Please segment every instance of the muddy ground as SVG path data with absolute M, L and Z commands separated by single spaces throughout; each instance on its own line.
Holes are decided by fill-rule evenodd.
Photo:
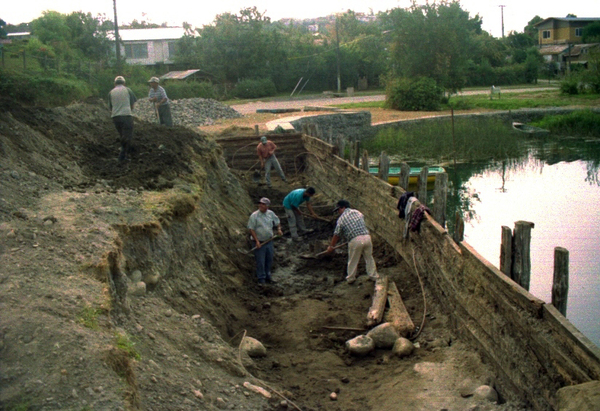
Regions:
M 374 288 L 364 274 L 351 286 L 342 281 L 347 255 L 342 248 L 333 256 L 313 260 L 300 257 L 324 250 L 335 223 L 307 219 L 313 231 L 298 245 L 286 238 L 276 242 L 275 284 L 260 289 L 254 279 L 253 258 L 238 251 L 247 249 L 245 224 L 259 197 L 268 196 L 286 228 L 281 201 L 290 189 L 311 184 L 301 175 L 288 175 L 289 185 L 274 177 L 274 188 L 254 183 L 251 176 L 227 170 L 216 139 L 182 127 L 168 128 L 136 121 L 134 140 L 136 149 L 131 163 L 117 163 L 119 145 L 105 105 L 99 100 L 56 109 L 26 108 L 8 100 L 0 100 L 0 318 L 0 410 L 284 410 L 518 410 L 527 408 L 504 402 L 501 393 L 498 404 L 472 396 L 474 387 L 495 384 L 495 376 L 474 351 L 454 336 L 446 313 L 442 313 L 431 295 L 422 293 L 416 274 L 385 245 L 375 238 L 377 268 L 396 282 L 413 321 L 423 329 L 414 341 L 418 346 L 412 356 L 401 359 L 382 349 L 360 359 L 347 354 L 345 341 L 363 332 Z M 244 333 L 259 340 L 267 347 L 267 357 L 250 359 L 241 355 L 237 348 Z M 319 192 L 313 202 L 320 215 L 329 218 L 334 200 Z M 271 400 L 243 386 L 246 382 L 265 387 L 272 393 Z

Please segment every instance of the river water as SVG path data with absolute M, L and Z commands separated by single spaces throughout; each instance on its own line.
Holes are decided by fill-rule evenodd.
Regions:
M 460 164 L 455 167 L 446 167 L 451 181 L 447 212 L 448 220 L 453 220 L 456 210 L 460 210 L 465 218 L 465 240 L 489 261 L 498 268 L 500 259 L 501 227 L 507 226 L 513 229 L 516 221 L 523 220 L 535 223 L 531 233 L 531 270 L 530 293 L 550 304 L 553 278 L 554 247 L 563 247 L 569 251 L 569 289 L 566 317 L 595 344 L 600 347 L 600 172 L 600 140 L 564 139 L 558 142 L 527 141 L 527 154 L 519 159 L 509 159 L 503 162 L 493 162 L 473 164 Z M 452 221 L 448 222 L 448 230 L 453 233 Z

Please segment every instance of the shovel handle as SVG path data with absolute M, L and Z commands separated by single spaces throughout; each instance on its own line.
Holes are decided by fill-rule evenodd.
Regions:
M 262 246 L 272 241 L 277 238 L 282 237 L 278 235 L 276 236 L 274 236 L 267 240 L 261 243 L 260 242 L 260 246 Z M 255 246 L 248 252 L 252 252 L 256 250 L 259 247 Z
M 340 248 L 348 244 L 349 243 L 345 242 L 343 243 L 338 245 L 334 247 L 333 246 L 333 250 Z M 319 253 L 314 256 L 320 256 L 326 254 L 327 254 L 327 250 L 324 251 Z

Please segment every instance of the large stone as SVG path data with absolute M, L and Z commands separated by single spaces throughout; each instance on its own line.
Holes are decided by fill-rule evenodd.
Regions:
M 262 343 L 256 339 L 246 336 L 243 341 L 240 348 L 242 351 L 247 353 L 251 357 L 266 357 L 267 353 L 266 349 Z
M 383 323 L 374 328 L 367 333 L 367 336 L 373 339 L 376 348 L 392 348 L 397 340 L 400 336 L 398 332 L 394 326 L 390 323 Z
M 392 349 L 393 354 L 401 358 L 407 357 L 407 356 L 411 355 L 414 350 L 414 346 L 412 342 L 404 337 L 399 337 L 395 342 Z
M 596 380 L 572 386 L 567 386 L 558 390 L 557 395 L 557 399 L 558 411 L 595 411 L 600 410 L 600 381 Z
M 477 388 L 474 392 L 473 396 L 477 399 L 482 400 L 486 400 L 490 402 L 497 402 L 498 400 L 498 395 L 495 389 L 487 385 L 482 385 Z
M 346 342 L 346 347 L 351 354 L 357 356 L 362 356 L 366 355 L 371 352 L 375 349 L 375 344 L 372 338 L 365 335 L 360 335 Z

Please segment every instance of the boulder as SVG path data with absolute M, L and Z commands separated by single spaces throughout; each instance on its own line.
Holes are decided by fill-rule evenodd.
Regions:
M 399 337 L 395 342 L 392 349 L 393 354 L 401 358 L 407 357 L 407 356 L 411 355 L 414 350 L 414 346 L 412 342 L 404 337 Z
M 396 341 L 400 336 L 397 330 L 392 324 L 388 322 L 379 325 L 375 327 L 367 333 L 367 336 L 373 339 L 376 348 L 383 348 L 387 349 L 393 347 Z
M 600 381 L 596 380 L 576 385 L 563 387 L 557 391 L 557 399 L 558 411 L 595 411 L 600 410 Z
M 351 354 L 358 356 L 362 356 L 366 355 L 371 352 L 375 349 L 375 344 L 372 338 L 365 335 L 360 335 L 346 342 L 346 347 Z
M 266 357 L 267 353 L 266 349 L 262 343 L 256 339 L 246 336 L 242 342 L 240 349 L 251 357 Z

